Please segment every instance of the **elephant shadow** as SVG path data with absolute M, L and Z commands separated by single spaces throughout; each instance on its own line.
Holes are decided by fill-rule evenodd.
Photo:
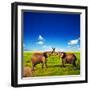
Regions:
M 64 66 L 60 65 L 48 65 L 48 68 L 53 68 L 57 67 L 62 68 L 69 68 L 69 67 L 74 69 L 75 70 L 79 70 L 81 69 L 77 67 L 73 67 L 71 64 L 71 66 L 69 65 Z
M 62 65 L 48 65 L 48 68 L 57 67 L 62 67 Z

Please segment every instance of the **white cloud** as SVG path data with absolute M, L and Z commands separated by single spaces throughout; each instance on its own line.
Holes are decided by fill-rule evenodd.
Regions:
M 38 37 L 38 40 L 44 40 L 44 39 L 40 34 Z
M 74 40 L 71 40 L 68 42 L 67 51 L 79 51 L 80 49 L 80 43 L 79 45 L 80 38 L 78 38 Z
M 42 47 L 46 48 L 48 46 L 45 45 Z
M 76 44 L 77 45 L 71 45 L 67 46 L 67 51 L 80 51 L 80 45 Z
M 43 45 L 43 47 L 45 50 L 49 50 L 52 51 L 52 46 L 48 45 Z M 63 49 L 59 48 L 55 48 L 55 50 L 56 52 L 61 51 L 66 51 Z
M 51 48 L 51 46 L 49 45 L 43 45 L 44 48 Z
M 38 41 L 37 44 L 42 45 L 45 43 L 42 41 Z
M 72 40 L 71 39 L 68 43 L 68 45 L 74 45 L 78 44 L 78 43 L 80 39 L 79 37 L 78 39 Z
M 51 52 L 52 48 L 50 45 L 49 45 L 43 45 L 44 50 L 50 50 Z
M 41 34 L 40 36 L 39 34 L 38 39 L 38 40 L 36 44 L 41 45 L 45 44 L 44 43 L 44 39 Z
M 66 51 L 64 49 L 60 48 L 56 48 L 55 51 L 58 52 L 58 51 L 61 52 Z

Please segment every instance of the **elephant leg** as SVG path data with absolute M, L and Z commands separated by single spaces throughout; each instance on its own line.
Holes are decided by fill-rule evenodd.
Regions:
M 45 66 L 47 69 L 47 58 L 45 61 Z
M 35 70 L 34 66 L 35 68 L 35 64 L 32 64 L 32 68 L 33 72 Z
M 73 65 L 75 68 L 76 66 L 76 64 L 74 60 Z
M 47 69 L 48 65 L 47 67 L 47 62 L 45 62 L 45 66 Z
M 44 68 L 44 63 L 42 63 L 42 68 Z
M 65 59 L 62 59 L 62 66 L 65 67 Z

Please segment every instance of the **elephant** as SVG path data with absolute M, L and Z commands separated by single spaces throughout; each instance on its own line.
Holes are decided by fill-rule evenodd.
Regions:
M 62 59 L 62 67 L 63 65 L 63 68 L 66 63 L 71 64 L 76 67 L 76 62 L 77 58 L 76 57 L 73 53 L 70 53 L 60 52 L 60 56 Z
M 32 66 L 32 70 L 34 70 L 34 68 L 36 65 L 41 63 L 42 65 L 42 69 L 44 66 L 44 64 L 46 68 L 47 66 L 47 59 L 48 57 L 46 52 L 42 53 L 34 53 L 32 57 L 31 58 Z

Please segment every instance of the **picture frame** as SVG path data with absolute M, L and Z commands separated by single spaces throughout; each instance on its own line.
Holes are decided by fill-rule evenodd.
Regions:
M 23 86 L 41 86 L 41 85 L 56 85 L 56 84 L 75 84 L 75 83 L 87 83 L 88 82 L 88 60 L 87 60 L 87 54 L 88 54 L 88 46 L 87 46 L 88 41 L 87 40 L 88 39 L 87 36 L 88 34 L 88 23 L 87 20 L 88 20 L 88 7 L 87 6 L 74 6 L 74 5 L 44 4 L 44 3 L 28 3 L 28 2 L 15 2 L 11 4 L 11 32 L 13 33 L 11 34 L 11 84 L 13 87 L 23 87 Z M 68 44 L 67 45 L 70 45 L 70 49 L 75 46 L 73 46 L 71 47 L 72 43 L 73 45 L 76 45 L 76 43 L 79 43 L 77 46 L 79 46 L 78 50 L 79 48 L 80 54 L 79 54 L 80 63 L 79 63 L 79 69 L 76 69 L 71 66 L 70 67 L 72 67 L 70 70 L 68 68 L 68 72 L 67 73 L 66 76 L 64 76 L 65 73 L 63 73 L 64 71 L 62 72 L 63 74 L 60 76 L 61 75 L 61 70 L 60 73 L 58 72 L 59 74 L 57 74 L 57 72 L 55 72 L 54 74 L 51 74 L 51 76 L 48 77 L 48 75 L 46 76 L 43 75 L 44 77 L 41 77 L 42 76 L 42 73 L 43 73 L 47 71 L 48 73 L 51 72 L 50 70 L 49 72 L 47 71 L 47 68 L 44 69 L 40 69 L 41 70 L 41 72 L 43 72 L 40 74 L 41 76 L 37 77 L 38 76 L 38 74 L 35 74 L 35 72 L 38 72 L 38 70 L 37 71 L 34 71 L 34 70 L 32 71 L 32 68 L 30 70 L 34 73 L 35 77 L 25 78 L 23 77 L 23 73 L 24 71 L 23 70 L 24 70 L 23 64 L 24 65 L 24 61 L 21 60 L 24 60 L 24 51 L 28 51 L 28 50 L 31 50 L 33 47 L 32 45 L 35 45 L 33 44 L 33 41 L 32 41 L 34 37 L 33 35 L 33 32 L 35 34 L 35 31 L 33 31 L 34 29 L 31 29 L 34 28 L 34 26 L 37 27 L 37 30 L 39 30 L 42 26 L 44 31 L 36 31 L 36 35 L 38 32 L 41 33 L 48 32 L 46 33 L 46 38 L 48 37 L 48 40 L 49 40 L 49 37 L 50 36 L 49 33 L 51 33 L 53 38 L 55 36 L 55 37 L 58 37 L 59 38 L 61 37 L 61 34 L 60 33 L 64 33 L 63 35 L 65 35 L 64 37 L 62 36 L 62 38 L 66 39 L 64 37 L 68 38 L 72 34 L 72 35 L 75 35 L 73 33 L 76 33 L 77 34 L 75 37 L 79 36 L 78 40 L 75 39 L 74 37 L 74 41 L 72 37 L 72 40 L 71 41 L 68 41 Z M 69 26 L 77 29 L 76 31 L 74 29 L 70 32 L 70 34 L 68 33 L 68 37 L 66 37 L 67 34 L 64 33 L 64 31 L 61 31 L 58 28 L 62 28 L 62 26 L 67 27 L 67 19 L 69 24 L 69 21 L 72 21 L 70 23 L 72 26 Z M 46 40 L 45 37 L 40 34 L 38 34 L 38 39 L 37 40 L 39 41 L 35 44 L 44 45 L 45 48 L 47 48 L 46 44 L 43 44 L 43 41 Z M 29 34 L 29 36 L 31 35 L 32 37 L 29 37 L 29 39 L 31 40 L 31 44 L 29 44 L 29 47 L 30 49 L 28 49 L 28 47 L 27 46 L 28 44 L 26 44 L 26 39 L 25 38 L 27 37 L 28 33 L 31 33 L 31 34 Z M 54 60 L 52 54 L 54 55 L 55 54 L 56 55 L 57 54 L 58 55 L 58 52 L 57 51 L 55 51 L 55 44 L 52 45 L 53 50 L 50 54 L 51 55 L 52 60 Z M 59 69 L 62 70 L 67 70 L 68 65 L 66 67 L 62 67 L 57 65 L 55 67 L 57 68 L 58 67 L 59 68 L 58 70 L 59 71 Z M 25 31 L 28 25 L 30 23 L 30 27 L 28 27 L 30 31 L 28 31 L 28 33 L 26 33 L 26 31 Z M 25 64 L 26 66 L 30 64 L 30 62 L 27 61 Z M 54 44 L 54 39 L 52 39 L 50 38 L 50 41 L 49 42 L 53 41 Z M 73 69 L 73 71 L 71 71 L 73 74 L 70 74 L 70 72 L 69 71 Z M 26 44 L 26 48 L 24 48 L 24 43 Z M 47 27 L 48 30 L 44 30 L 44 28 L 46 28 Z M 55 39 L 56 40 L 55 43 L 57 43 L 57 40 L 59 40 L 59 39 Z M 55 68 L 52 65 L 53 69 L 52 70 L 55 70 Z M 58 33 L 60 34 L 60 37 L 58 37 Z M 28 68 L 25 68 L 25 70 L 29 70 Z M 61 52 L 59 53 L 60 55 L 63 54 Z M 42 46 L 40 46 L 40 48 L 36 46 L 38 48 L 40 49 Z M 42 23 L 40 24 L 40 27 L 38 23 Z M 63 25 L 64 22 L 66 26 Z M 72 49 L 72 50 L 75 50 L 76 48 Z M 53 75 L 55 74 L 55 78 Z M 55 31 L 53 30 L 54 27 Z M 65 19 L 66 19 L 66 22 L 65 22 Z M 42 22 L 39 21 L 42 20 Z M 56 21 L 55 24 L 54 21 Z M 43 24 L 45 27 L 43 27 Z M 50 27 L 52 30 L 50 30 Z M 55 36 L 55 33 L 57 36 Z M 50 68 L 50 66 L 47 67 Z M 75 74 L 75 76 L 72 75 Z M 63 18 L 62 20 L 61 17 Z M 59 21 L 61 20 L 62 22 Z M 69 15 L 71 15 L 70 17 Z M 28 17 L 30 17 L 29 19 Z M 31 20 L 30 18 L 32 18 Z M 72 18 L 71 20 L 70 18 Z M 51 23 L 52 21 L 53 23 Z M 72 24 L 73 22 L 74 24 Z M 58 27 L 58 26 L 60 26 L 60 27 Z M 69 30 L 69 28 L 67 30 Z M 56 33 L 58 31 L 58 33 Z M 75 41 L 77 42 L 75 43 Z M 67 48 L 66 50 L 68 50 Z M 30 58 L 30 56 L 28 56 Z M 44 70 L 44 72 L 42 70 Z M 60 25 L 57 25 L 60 24 Z M 66 31 L 69 32 L 69 31 Z M 53 46 L 54 46 L 54 49 Z M 59 19 L 60 18 L 60 20 Z M 62 24 L 62 26 L 61 25 Z M 47 35 L 48 34 L 48 36 Z

